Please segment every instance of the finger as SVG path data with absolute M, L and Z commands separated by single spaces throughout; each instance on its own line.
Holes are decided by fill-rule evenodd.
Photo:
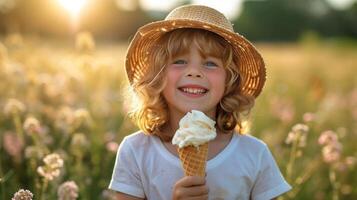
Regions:
M 185 198 L 185 200 L 208 200 L 208 195 L 204 195 L 200 196 L 192 197 Z
M 197 196 L 208 195 L 209 191 L 208 186 L 206 185 L 202 185 L 200 186 L 194 186 L 189 189 L 191 189 L 190 192 L 190 196 Z
M 199 186 L 183 187 L 175 190 L 175 196 L 180 197 L 198 197 L 208 195 L 209 191 L 207 185 L 203 185 Z
M 205 184 L 205 179 L 204 177 L 194 176 L 187 176 L 183 178 L 179 181 L 179 183 L 178 184 L 183 187 L 187 187 L 203 185 Z

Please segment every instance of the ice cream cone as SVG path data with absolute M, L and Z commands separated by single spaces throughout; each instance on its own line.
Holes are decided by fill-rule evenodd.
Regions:
M 208 142 L 196 147 L 191 145 L 183 148 L 178 148 L 178 151 L 182 166 L 183 167 L 185 176 L 199 176 L 204 177 L 205 175 L 206 164 L 208 152 Z

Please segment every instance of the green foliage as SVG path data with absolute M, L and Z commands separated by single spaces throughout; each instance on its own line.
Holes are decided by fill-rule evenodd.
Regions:
M 250 39 L 255 40 L 282 41 L 297 40 L 306 30 L 313 30 L 324 37 L 341 36 L 356 38 L 357 34 L 356 28 L 357 2 L 351 7 L 346 10 L 336 10 L 329 5 L 325 0 L 268 0 L 264 1 L 245 1 L 243 5 L 243 10 L 240 16 L 234 21 L 235 27 L 237 32 L 241 33 Z

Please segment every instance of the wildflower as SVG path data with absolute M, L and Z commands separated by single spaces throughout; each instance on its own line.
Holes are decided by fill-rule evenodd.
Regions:
M 90 32 L 81 32 L 76 35 L 76 39 L 75 44 L 77 51 L 82 52 L 90 52 L 95 50 L 95 42 L 93 36 Z
M 33 194 L 28 190 L 20 189 L 19 191 L 15 193 L 13 198 L 11 199 L 14 200 L 32 200 L 33 196 Z
M 63 164 L 63 160 L 58 154 L 54 153 L 46 156 L 43 160 L 45 164 L 44 166 L 41 166 L 37 168 L 37 172 L 46 179 L 48 180 L 52 180 L 56 177 L 58 177 L 60 173 L 60 169 L 62 168 Z
M 291 131 L 289 133 L 285 141 L 286 144 L 291 144 L 296 141 L 299 147 L 304 147 L 306 144 L 306 140 L 307 134 L 309 130 L 309 128 L 307 125 L 301 124 L 297 124 L 293 126 Z
M 324 146 L 322 149 L 323 160 L 327 163 L 334 163 L 338 161 L 340 159 L 341 155 L 342 147 L 341 143 L 337 142 L 335 142 Z
M 110 152 L 111 152 L 115 153 L 117 150 L 119 146 L 118 143 L 111 141 L 112 142 L 108 142 L 106 145 L 106 149 Z
M 24 146 L 24 142 L 14 133 L 10 132 L 6 132 L 4 135 L 3 142 L 4 140 L 4 148 L 8 154 L 14 157 L 15 159 L 15 161 L 19 161 L 21 158 L 21 152 Z
M 69 181 L 62 183 L 59 187 L 57 191 L 58 199 L 61 200 L 73 200 L 77 199 L 78 195 L 78 188 L 77 184 L 73 181 Z
M 80 127 L 82 125 L 86 126 L 90 126 L 92 122 L 91 116 L 90 116 L 89 112 L 85 109 L 77 109 L 76 111 L 75 109 L 74 116 L 74 123 L 76 127 Z
M 36 118 L 32 117 L 27 117 L 25 121 L 23 127 L 26 132 L 30 135 L 35 133 L 39 133 L 41 128 L 40 125 L 39 121 Z
M 52 167 L 53 168 L 59 168 L 63 166 L 63 161 L 60 156 L 56 153 L 52 153 L 54 154 L 50 154 L 46 156 L 43 160 L 45 164 Z
M 305 113 L 303 115 L 303 120 L 305 123 L 313 121 L 316 119 L 316 114 L 309 112 Z
M 318 139 L 318 143 L 321 145 L 326 145 L 331 144 L 337 142 L 338 138 L 337 139 L 337 134 L 334 132 L 330 130 L 327 130 L 322 133 Z
M 8 100 L 4 107 L 4 114 L 9 116 L 12 115 L 20 114 L 24 112 L 25 110 L 25 105 L 21 102 L 19 100 L 11 98 L 11 99 Z
M 322 133 L 318 139 L 318 143 L 323 146 L 322 150 L 323 160 L 327 163 L 332 164 L 330 163 L 335 163 L 340 160 L 342 149 L 342 145 L 338 140 L 337 134 L 334 131 L 328 130 L 323 132 Z

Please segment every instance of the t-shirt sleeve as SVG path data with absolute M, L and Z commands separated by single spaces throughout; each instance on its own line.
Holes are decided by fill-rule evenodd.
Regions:
M 124 139 L 120 145 L 118 149 L 115 164 L 113 171 L 112 178 L 109 185 L 109 189 L 110 189 L 127 194 L 140 198 L 144 198 L 145 196 L 139 170 L 138 164 L 135 158 L 133 148 L 128 141 L 129 140 Z
M 259 169 L 256 180 L 253 187 L 251 195 L 252 200 L 265 200 L 272 199 L 290 190 L 291 186 L 286 182 L 279 169 L 270 151 L 266 145 L 261 155 Z

